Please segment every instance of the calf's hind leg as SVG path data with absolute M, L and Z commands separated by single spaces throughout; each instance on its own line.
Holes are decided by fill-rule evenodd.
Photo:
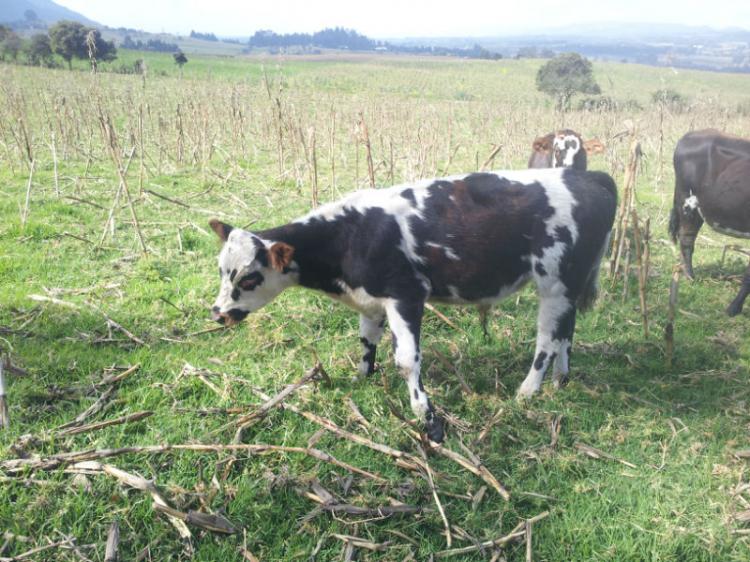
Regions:
M 685 273 L 688 278 L 694 279 L 693 262 L 693 256 L 696 238 L 700 229 L 703 224 L 703 219 L 700 214 L 697 207 L 697 200 L 694 196 L 690 196 L 683 205 L 681 210 L 682 216 L 680 221 L 679 236 L 680 249 Z
M 745 299 L 750 293 L 750 262 L 744 274 L 740 291 L 738 294 L 729 306 L 726 311 L 729 316 L 735 316 L 741 313 Z
M 567 373 L 567 356 L 558 363 L 557 358 L 561 352 L 567 354 L 572 338 L 572 331 L 575 325 L 575 304 L 563 294 L 543 294 L 540 290 L 540 297 L 537 332 L 536 348 L 533 362 L 527 376 L 519 388 L 517 398 L 522 399 L 530 397 L 540 389 L 546 371 L 551 363 L 555 363 L 561 374 Z
M 408 386 L 411 408 L 415 415 L 424 422 L 428 437 L 434 442 L 442 442 L 444 437 L 443 421 L 435 412 L 422 383 L 420 374 L 421 358 L 419 343 L 421 321 L 423 313 L 424 303 L 420 301 L 415 302 L 399 301 L 393 300 L 386 307 L 386 312 L 393 337 L 395 362 Z

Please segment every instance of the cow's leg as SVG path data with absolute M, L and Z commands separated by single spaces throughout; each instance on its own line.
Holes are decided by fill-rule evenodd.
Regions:
M 436 442 L 442 442 L 444 437 L 443 422 L 436 414 L 422 383 L 420 376 L 421 355 L 419 345 L 420 330 L 424 304 L 420 301 L 398 301 L 392 300 L 386 307 L 388 320 L 393 336 L 395 362 L 408 387 L 411 407 L 415 415 L 425 423 L 426 430 L 430 439 Z
M 489 339 L 488 322 L 489 314 L 491 310 L 491 305 L 485 304 L 481 304 L 477 306 L 477 308 L 479 313 L 480 321 L 483 330 L 483 334 L 485 339 Z
M 693 196 L 687 199 L 683 205 L 679 231 L 679 238 L 681 254 L 685 273 L 688 278 L 692 279 L 694 275 L 692 261 L 696 237 L 703 223 L 703 219 L 701 216 L 697 206 L 697 199 Z
M 727 313 L 730 317 L 735 316 L 741 313 L 745 299 L 750 293 L 750 263 L 749 263 L 742 280 L 740 291 L 727 309 Z
M 359 327 L 360 341 L 363 347 L 363 355 L 358 368 L 360 376 L 366 376 L 371 374 L 375 371 L 376 348 L 382 337 L 384 331 L 385 319 L 385 312 L 369 316 L 360 313 L 360 325 Z
M 560 319 L 553 335 L 553 340 L 559 341 L 559 349 L 554 361 L 552 382 L 555 389 L 559 389 L 567 380 L 567 376 L 569 372 L 569 364 L 572 344 L 575 327 L 577 309 L 574 305 Z
M 561 341 L 555 338 L 559 326 L 564 324 L 566 318 L 572 314 L 575 319 L 575 304 L 563 294 L 546 294 L 540 290 L 540 298 L 537 333 L 536 348 L 533 363 L 525 379 L 517 392 L 517 398 L 521 399 L 530 397 L 540 389 L 546 371 L 550 364 L 555 362 L 561 347 Z

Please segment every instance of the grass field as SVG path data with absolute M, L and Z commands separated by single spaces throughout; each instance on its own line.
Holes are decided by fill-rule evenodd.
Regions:
M 352 432 L 422 458 L 404 423 L 391 412 L 386 397 L 408 414 L 408 398 L 386 345 L 379 348 L 380 371 L 369 381 L 352 382 L 359 351 L 356 314 L 318 294 L 294 289 L 232 330 L 209 331 L 208 308 L 217 291 L 217 241 L 206 225 L 210 216 L 260 229 L 283 223 L 308 211 L 315 196 L 322 203 L 370 183 L 363 123 L 368 131 L 377 186 L 478 169 L 499 144 L 492 168 L 524 168 L 533 138 L 563 124 L 606 143 L 606 153 L 592 158 L 589 168 L 609 171 L 621 185 L 630 139 L 619 134 L 634 125 L 645 155 L 637 183 L 637 210 L 652 226 L 652 261 L 647 293 L 651 335 L 643 335 L 634 267 L 626 287 L 603 267 L 601 300 L 578 323 L 570 383 L 556 394 L 548 386 L 532 403 L 518 404 L 512 398 L 532 359 L 537 299 L 530 287 L 493 310 L 485 339 L 475 309 L 438 307 L 454 326 L 427 312 L 423 336 L 425 384 L 434 401 L 454 418 L 445 446 L 467 457 L 463 442 L 510 492 L 507 502 L 481 479 L 440 454 L 427 457 L 456 549 L 507 535 L 523 520 L 550 512 L 532 526 L 531 548 L 534 561 L 749 561 L 750 464 L 737 453 L 750 450 L 750 348 L 748 312 L 729 320 L 722 312 L 736 293 L 747 258 L 722 247 L 740 242 L 704 229 L 696 250 L 696 281 L 680 283 L 673 365 L 667 368 L 663 338 L 671 273 L 678 256 L 666 233 L 672 188 L 671 154 L 677 139 L 690 129 L 712 126 L 750 138 L 746 109 L 747 76 L 595 63 L 596 76 L 605 94 L 643 109 L 569 113 L 561 117 L 533 87 L 538 61 L 467 61 L 387 57 L 282 59 L 191 57 L 181 78 L 170 56 L 148 54 L 147 77 L 0 66 L 0 350 L 28 374 L 5 373 L 11 427 L 0 430 L 0 460 L 49 458 L 60 453 L 142 446 L 233 443 L 233 420 L 262 403 L 253 389 L 275 394 L 320 361 L 333 383 L 306 386 L 287 400 Z M 426 475 L 400 467 L 386 455 L 343 439 L 293 412 L 277 408 L 244 432 L 243 443 L 316 448 L 385 480 L 375 481 L 297 452 L 204 451 L 126 452 L 99 461 L 154 481 L 172 508 L 224 515 L 239 531 L 229 537 L 188 525 L 193 538 L 183 542 L 171 520 L 156 510 L 151 496 L 90 465 L 85 476 L 69 473 L 71 465 L 14 473 L 0 464 L 0 557 L 12 557 L 52 543 L 64 543 L 32 555 L 33 560 L 103 560 L 109 525 L 119 521 L 121 560 L 253 560 L 338 560 L 346 560 L 345 544 L 333 534 L 353 535 L 383 546 L 379 551 L 356 547 L 357 560 L 425 560 L 449 547 Z M 417 515 L 359 516 L 318 512 L 308 493 L 319 484 L 343 503 L 372 508 L 398 502 L 426 509 Z M 104 396 L 102 409 L 85 418 L 84 425 L 147 411 L 146 418 L 71 435 L 61 428 Z M 495 554 L 493 547 L 449 560 L 526 560 L 523 536 Z M 690 104 L 681 110 L 653 106 L 650 93 L 665 87 L 677 90 Z M 148 254 L 143 254 L 126 195 L 115 199 L 121 183 L 115 162 L 122 168 Z M 594 447 L 612 458 L 590 458 L 580 447 Z M 117 66 L 143 55 L 122 51 Z M 135 365 L 137 369 L 119 382 L 106 382 Z M 367 421 L 353 414 L 352 401 Z

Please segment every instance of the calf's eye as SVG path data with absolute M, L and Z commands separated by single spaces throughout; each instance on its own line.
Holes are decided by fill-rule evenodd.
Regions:
M 264 277 L 258 272 L 254 272 L 244 277 L 238 282 L 238 286 L 243 290 L 252 290 L 262 283 Z

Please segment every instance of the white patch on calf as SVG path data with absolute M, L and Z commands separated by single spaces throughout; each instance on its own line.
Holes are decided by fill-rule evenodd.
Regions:
M 385 309 L 387 299 L 375 297 L 369 294 L 364 288 L 360 287 L 353 289 L 344 282 L 340 280 L 336 283 L 344 291 L 340 294 L 331 294 L 330 296 L 366 316 L 371 317 L 381 315 Z
M 581 147 L 580 139 L 573 135 L 567 135 L 563 137 L 555 137 L 553 144 L 553 148 L 557 151 L 559 151 L 564 154 L 562 165 L 564 167 L 569 167 L 573 165 L 574 159 Z M 553 168 L 557 168 L 557 160 L 553 157 Z M 567 147 L 568 142 L 572 143 L 572 147 Z
M 699 208 L 699 203 L 697 197 L 694 195 L 692 195 L 686 199 L 683 205 L 683 208 L 685 211 L 696 210 Z
M 578 227 L 573 217 L 573 210 L 577 203 L 572 194 L 564 183 L 561 175 L 555 177 L 543 185 L 550 205 L 554 210 L 554 214 L 545 221 L 546 234 L 554 240 L 552 246 L 543 249 L 542 257 L 532 257 L 532 264 L 541 263 L 545 270 L 547 279 L 553 279 L 559 282 L 559 273 L 560 260 L 568 247 L 575 244 L 579 236 Z M 566 228 L 570 234 L 571 242 L 568 243 L 557 239 L 557 228 Z

